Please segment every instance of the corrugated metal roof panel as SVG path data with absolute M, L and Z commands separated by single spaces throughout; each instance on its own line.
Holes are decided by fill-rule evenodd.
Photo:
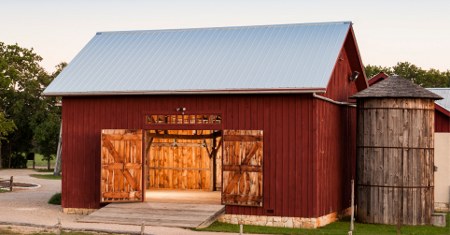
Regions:
M 282 25 L 211 28 L 97 33 L 94 37 L 47 88 L 43 94 L 50 95 L 119 94 L 136 94 L 190 92 L 207 92 L 212 93 L 240 91 L 244 92 L 255 91 L 278 91 L 321 90 L 325 89 L 351 24 L 349 21 L 329 23 L 295 24 Z
M 434 102 L 440 105 L 440 106 L 444 108 L 448 111 L 450 111 L 450 88 L 427 88 L 427 89 L 436 94 L 442 97 L 444 99 L 438 100 L 437 100 Z

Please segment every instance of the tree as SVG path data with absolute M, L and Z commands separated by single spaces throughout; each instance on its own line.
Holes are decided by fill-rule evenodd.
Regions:
M 425 70 L 415 65 L 408 62 L 400 62 L 392 67 L 394 73 L 412 81 L 415 83 L 424 87 L 448 87 L 450 80 L 449 71 L 445 72 L 441 72 L 437 69 L 433 69 Z
M 57 98 L 53 97 L 42 97 L 41 107 L 37 111 L 32 121 L 32 124 L 34 132 L 33 139 L 36 146 L 35 149 L 38 152 L 43 155 L 43 159 L 47 161 L 47 169 L 50 169 L 50 162 L 54 157 L 57 151 L 58 142 L 59 138 L 59 133 L 61 121 L 61 116 L 60 109 L 57 104 L 61 101 Z M 56 71 L 51 75 L 52 79 L 56 78 L 56 77 L 68 63 L 63 62 L 56 66 Z
M 56 153 L 57 149 L 59 133 L 60 123 L 60 115 L 58 107 L 46 104 L 38 115 L 39 121 L 34 121 L 33 126 L 34 133 L 33 138 L 35 145 L 34 150 L 39 153 L 43 155 L 43 159 L 47 161 L 47 169 L 51 169 L 50 162 Z
M 6 140 L 8 140 L 4 137 L 9 135 L 8 134 L 12 133 L 16 128 L 16 127 L 13 121 L 9 120 L 6 118 L 4 113 L 2 112 L 0 112 L 0 168 L 2 168 L 2 160 L 1 145 L 1 141 Z
M 415 65 L 408 62 L 398 62 L 395 66 L 389 67 L 385 67 L 369 65 L 365 66 L 365 71 L 368 78 L 370 78 L 382 71 L 390 75 L 395 74 L 410 80 L 415 83 L 424 87 L 450 87 L 450 70 L 445 71 L 447 72 L 442 72 L 436 69 L 425 70 Z
M 392 68 L 388 67 L 385 67 L 372 65 L 368 64 L 370 65 L 365 66 L 365 73 L 366 75 L 369 79 L 381 72 L 383 72 L 387 74 L 392 74 Z
M 0 91 L 1 105 L 0 110 L 3 110 L 6 117 L 13 121 L 17 128 L 2 140 L 2 152 L 8 156 L 8 167 L 26 167 L 26 153 L 33 152 L 37 150 L 41 151 L 45 148 L 43 139 L 49 140 L 53 132 L 52 124 L 48 122 L 55 122 L 59 117 L 59 108 L 54 107 L 57 102 L 55 98 L 46 98 L 41 95 L 46 86 L 52 81 L 53 77 L 46 72 L 40 65 L 42 58 L 31 49 L 23 48 L 17 45 L 7 45 L 0 42 Z

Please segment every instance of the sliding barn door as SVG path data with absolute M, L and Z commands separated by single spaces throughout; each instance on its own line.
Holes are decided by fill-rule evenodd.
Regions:
M 223 137 L 223 176 L 222 199 L 223 204 L 230 205 L 255 206 L 261 207 L 263 203 L 263 176 L 262 172 L 263 160 L 263 130 L 224 130 Z
M 128 202 L 135 201 L 142 201 L 142 130 L 134 130 L 108 129 L 106 130 L 102 130 L 101 139 L 101 202 L 113 202 L 124 201 Z

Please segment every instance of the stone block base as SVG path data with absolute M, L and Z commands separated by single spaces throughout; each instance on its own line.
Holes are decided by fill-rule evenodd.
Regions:
M 87 215 L 97 210 L 95 209 L 79 208 L 63 208 L 63 213 L 68 214 L 74 214 Z
M 351 216 L 351 212 L 352 208 L 350 207 L 349 207 L 345 209 L 340 212 L 338 216 L 339 218 L 339 219 L 349 216 Z
M 433 226 L 442 227 L 446 227 L 446 213 L 433 213 L 431 217 L 431 223 Z
M 292 217 L 274 216 L 265 216 L 243 215 L 229 214 L 225 214 L 219 217 L 218 221 L 220 222 L 234 224 L 254 225 L 265 226 L 277 227 L 298 228 L 316 228 L 324 226 L 333 222 L 337 220 L 337 213 L 330 213 L 330 214 L 315 218 Z
M 450 212 L 449 203 L 437 202 L 435 202 L 434 205 L 434 210 L 437 212 Z

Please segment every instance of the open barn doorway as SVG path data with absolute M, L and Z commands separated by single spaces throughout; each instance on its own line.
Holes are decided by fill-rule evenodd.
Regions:
M 263 130 L 155 130 L 103 129 L 101 136 L 101 152 L 100 203 L 121 202 L 140 202 L 145 201 L 214 204 L 256 206 L 263 206 Z
M 145 146 L 144 159 L 145 171 L 144 175 L 145 195 L 145 201 L 150 202 L 171 202 L 188 203 L 211 204 L 221 204 L 222 170 L 222 131 L 216 130 L 144 130 L 144 140 Z

